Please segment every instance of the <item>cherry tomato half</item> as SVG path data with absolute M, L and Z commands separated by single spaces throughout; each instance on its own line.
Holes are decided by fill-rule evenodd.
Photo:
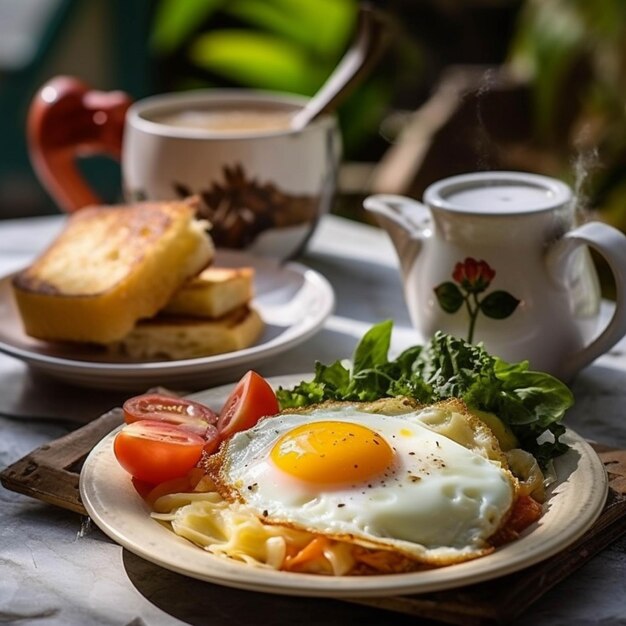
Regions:
M 220 411 L 217 426 L 222 439 L 239 431 L 248 429 L 255 425 L 261 417 L 273 415 L 279 411 L 279 406 L 274 391 L 269 383 L 262 377 L 254 371 L 248 371 L 237 384 Z
M 179 426 L 184 429 L 202 436 L 207 433 L 207 426 L 217 423 L 217 415 L 209 408 L 197 402 L 181 398 L 167 396 L 162 394 L 144 394 L 128 399 L 123 405 L 123 409 L 125 422 L 129 424 L 142 420 L 160 421 Z
M 221 440 L 219 432 L 215 425 L 209 425 L 203 437 L 204 439 L 204 447 L 203 449 L 206 454 L 211 454 L 217 450 L 219 446 Z
M 141 420 L 124 426 L 114 439 L 114 453 L 121 466 L 135 478 L 151 484 L 155 484 L 183 476 L 198 463 L 206 442 L 201 436 L 176 426 L 159 421 Z

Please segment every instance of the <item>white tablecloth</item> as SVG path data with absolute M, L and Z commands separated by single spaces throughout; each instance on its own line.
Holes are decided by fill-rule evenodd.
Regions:
M 317 623 L 324 624 L 361 623 L 426 624 L 430 622 L 337 601 L 282 597 L 238 591 L 195 581 L 152 565 L 122 549 L 76 515 L 0 488 L 0 622 L 26 624 L 159 624 L 204 623 L 218 625 Z M 318 335 L 258 368 L 264 376 L 310 371 L 315 359 L 327 362 L 350 356 L 359 337 L 373 323 L 389 318 L 395 321 L 392 351 L 397 351 L 415 342 L 402 294 L 395 254 L 385 234 L 375 228 L 327 215 L 299 261 L 323 273 L 335 288 L 337 308 Z M 40 445 L 98 416 L 124 399 L 126 394 L 73 388 L 31 373 L 25 365 L 13 358 L 0 353 L 0 468 L 7 466 Z M 626 536 L 545 595 L 519 620 L 519 624 L 626 624 Z M 581 373 L 573 385 L 577 405 L 567 416 L 568 425 L 585 437 L 626 448 L 626 346 L 624 342 Z M 0 222 L 0 276 L 20 268 L 47 245 L 62 224 L 60 216 Z

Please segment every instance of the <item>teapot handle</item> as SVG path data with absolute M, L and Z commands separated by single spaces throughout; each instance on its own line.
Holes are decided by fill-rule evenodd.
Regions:
M 568 356 L 563 366 L 563 379 L 570 379 L 581 369 L 613 347 L 626 333 L 626 236 L 616 228 L 600 222 L 589 222 L 565 234 L 552 248 L 548 254 L 548 269 L 554 277 L 562 276 L 564 270 L 572 259 L 572 253 L 584 245 L 592 247 L 606 260 L 613 274 L 616 287 L 616 301 L 615 310 L 611 319 L 600 335 L 590 344 L 578 352 Z
M 104 92 L 92 90 L 79 79 L 67 76 L 58 76 L 45 83 L 35 96 L 29 108 L 27 127 L 30 158 L 41 182 L 64 211 L 71 212 L 90 204 L 99 204 L 100 200 L 76 167 L 76 159 L 82 156 L 105 154 L 119 161 L 121 156 L 123 131 L 126 112 L 131 103 L 130 96 L 120 91 Z

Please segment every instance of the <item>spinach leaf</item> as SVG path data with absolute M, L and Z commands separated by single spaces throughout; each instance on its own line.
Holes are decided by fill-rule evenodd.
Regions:
M 394 361 L 388 358 L 393 323 L 388 319 L 370 328 L 356 347 L 351 365 L 338 361 L 328 366 L 316 362 L 314 380 L 301 382 L 291 390 L 280 388 L 277 393 L 281 408 L 300 407 L 329 400 L 368 401 L 385 397 L 408 396 L 424 404 L 454 397 L 461 398 L 469 407 L 493 413 L 509 426 L 525 449 L 534 454 L 542 465 L 568 448 L 558 440 L 565 430 L 560 423 L 566 411 L 573 403 L 573 394 L 562 382 L 546 373 L 531 371 L 527 362 L 511 364 L 489 354 L 482 345 L 472 345 L 463 340 L 438 331 L 424 346 L 413 346 L 405 350 Z

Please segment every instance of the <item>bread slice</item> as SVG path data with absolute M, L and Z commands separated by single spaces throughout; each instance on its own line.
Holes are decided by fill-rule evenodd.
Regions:
M 196 317 L 211 318 L 219 317 L 248 302 L 253 298 L 253 289 L 254 269 L 249 267 L 235 268 L 225 268 L 212 266 L 201 272 L 198 276 L 191 279 L 176 292 L 166 305 L 162 312 L 170 314 Z
M 197 274 L 209 264 L 214 254 L 214 247 L 206 231 L 206 223 L 195 218 L 195 205 L 186 201 L 157 203 L 141 203 L 123 206 L 106 206 L 85 208 L 71 215 L 64 230 L 46 251 L 28 268 L 15 276 L 12 283 L 19 311 L 27 334 L 40 339 L 99 343 L 106 344 L 126 336 L 139 319 L 155 315 L 186 280 Z
M 257 311 L 246 304 L 219 318 L 209 319 L 160 315 L 153 318 L 140 321 L 128 335 L 121 340 L 107 346 L 110 352 L 126 356 L 133 360 L 176 360 L 215 355 L 239 350 L 250 346 L 258 340 L 264 328 L 264 323 Z

